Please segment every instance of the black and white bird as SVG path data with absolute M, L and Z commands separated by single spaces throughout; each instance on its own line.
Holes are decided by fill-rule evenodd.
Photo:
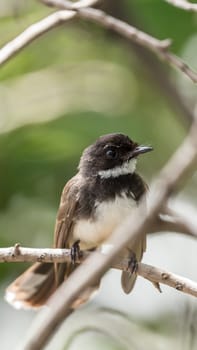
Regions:
M 75 243 L 79 241 L 81 250 L 85 250 L 94 249 L 102 245 L 115 229 L 119 225 L 137 208 L 140 201 L 147 190 L 147 186 L 143 180 L 136 172 L 137 157 L 141 154 L 151 151 L 153 147 L 147 146 L 141 146 L 134 142 L 126 135 L 118 133 L 101 136 L 96 142 L 85 149 L 81 157 L 78 168 L 78 173 L 68 181 L 63 190 L 56 221 L 54 236 L 54 247 L 59 248 L 71 248 Z M 49 263 L 36 263 L 15 280 L 6 290 L 6 300 L 14 306 L 18 308 L 29 308 L 39 307 L 46 303 L 48 298 L 55 290 L 72 272 L 74 267 L 72 263 L 65 263 L 56 265 Z M 132 249 L 128 246 L 123 252 L 126 257 L 140 261 L 146 246 L 146 239 L 144 236 Z M 129 293 L 133 287 L 136 279 L 136 275 L 123 270 L 121 280 L 122 287 L 125 293 Z M 87 300 L 93 290 L 99 286 L 99 280 L 98 283 L 87 290 L 76 302 L 71 308 L 73 308 Z

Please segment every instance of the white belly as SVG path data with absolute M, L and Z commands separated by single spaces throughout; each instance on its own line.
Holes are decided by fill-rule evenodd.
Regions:
M 128 198 L 125 196 L 117 196 L 114 200 L 103 203 L 98 203 L 96 209 L 94 221 L 85 219 L 79 220 L 75 226 L 74 231 L 74 240 L 80 240 L 80 245 L 81 249 L 89 249 L 97 246 L 103 243 L 109 236 L 117 226 L 121 224 L 125 219 L 127 217 L 137 208 L 136 202 L 132 198 Z

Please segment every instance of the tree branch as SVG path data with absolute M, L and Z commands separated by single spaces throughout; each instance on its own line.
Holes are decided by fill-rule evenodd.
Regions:
M 8 43 L 1 49 L 0 50 L 0 65 L 3 65 L 5 63 L 24 48 L 36 39 L 42 35 L 55 27 L 72 18 L 76 15 L 76 11 L 69 11 L 63 10 L 65 11 L 59 11 L 52 14 L 40 21 L 35 23 L 30 26 L 24 31 L 14 39 Z
M 99 0 L 80 0 L 76 2 L 75 2 L 64 0 L 64 9 L 71 10 L 78 10 L 85 7 L 89 7 L 93 6 L 99 2 Z M 48 1 L 47 5 L 50 6 L 54 7 L 53 6 L 52 2 L 49 0 Z M 38 1 L 42 2 L 41 0 Z
M 70 249 L 47 249 L 49 248 L 41 249 L 21 247 L 16 243 L 15 247 L 3 248 L 0 249 L 0 262 L 30 262 L 61 263 L 71 261 L 71 253 Z M 165 284 L 171 287 L 183 292 L 191 295 L 197 297 L 197 283 L 185 278 L 179 276 L 172 273 L 150 265 L 142 263 L 138 263 L 138 267 L 137 274 L 154 283 L 160 283 Z M 122 270 L 127 270 L 129 263 L 129 259 L 120 257 L 116 257 L 115 261 L 111 264 L 111 268 Z M 80 263 L 86 264 L 86 259 L 94 253 L 86 251 L 83 251 L 81 256 L 77 263 L 82 264 Z M 103 250 L 110 249 L 110 247 L 103 246 Z
M 156 54 L 155 56 L 151 51 L 146 48 L 125 39 L 123 44 L 129 49 L 129 53 L 132 58 L 135 53 L 141 69 L 145 68 L 145 74 L 148 74 L 148 77 L 153 85 L 153 89 L 160 89 L 164 96 L 174 109 L 174 117 L 178 120 L 182 122 L 184 127 L 188 130 L 192 123 L 195 117 L 195 112 L 193 109 L 191 104 L 184 97 L 179 90 L 177 85 L 173 78 L 172 80 L 169 75 L 165 68 L 166 68 L 158 58 Z M 105 3 L 108 10 L 112 16 L 116 17 L 116 14 L 118 14 L 118 18 L 136 27 L 140 26 L 144 32 L 146 25 L 141 17 L 141 13 L 136 11 L 134 4 L 130 3 L 129 7 L 130 9 L 129 14 L 128 12 L 124 1 L 124 3 L 117 0 L 109 0 Z M 113 40 L 119 40 L 119 36 L 113 34 Z
M 77 14 L 80 18 L 92 21 L 103 26 L 105 28 L 110 29 L 118 33 L 122 36 L 147 48 L 154 52 L 165 61 L 176 68 L 181 71 L 189 77 L 193 82 L 197 82 L 197 73 L 194 71 L 184 62 L 178 57 L 170 52 L 169 48 L 171 44 L 171 40 L 169 39 L 162 40 L 162 41 L 155 38 L 122 21 L 118 19 L 108 15 L 103 11 L 91 8 L 84 8 L 77 11 Z M 68 1 L 62 0 L 38 0 L 48 6 L 64 9 L 67 9 L 68 3 L 72 3 Z
M 97 9 L 89 8 L 80 8 L 77 10 L 67 10 L 69 4 L 73 6 L 72 2 L 61 0 L 40 0 L 46 5 L 66 9 L 61 11 L 58 11 L 29 27 L 22 33 L 3 47 L 0 51 L 0 66 L 6 62 L 18 52 L 37 38 L 50 30 L 76 16 L 83 19 L 99 24 L 105 28 L 113 30 L 122 36 L 145 47 L 154 52 L 165 61 L 180 70 L 188 76 L 193 82 L 197 82 L 197 73 L 190 68 L 183 61 L 168 50 L 172 40 L 167 39 L 163 40 L 159 40 L 133 27 L 126 23 L 106 14 L 104 12 Z M 76 2 L 75 7 L 76 9 L 77 4 Z
M 32 330 L 24 341 L 23 345 L 20 346 L 20 350 L 40 350 L 45 345 L 56 329 L 70 312 L 70 307 L 85 289 L 99 280 L 112 264 L 116 258 L 127 245 L 136 244 L 149 229 L 157 216 L 177 185 L 187 175 L 197 158 L 197 140 L 196 136 L 197 130 L 197 120 L 193 125 L 187 137 L 160 173 L 157 182 L 151 186 L 149 199 L 150 203 L 148 212 L 145 212 L 143 203 L 139 206 L 139 210 L 134 213 L 126 220 L 124 224 L 117 228 L 106 242 L 111 248 L 109 252 L 104 254 L 98 251 L 94 252 L 86 260 L 86 264 L 81 265 L 73 272 L 71 277 L 64 282 L 51 297 L 48 302 L 48 308 L 42 310 L 36 319 Z M 169 276 L 166 280 L 170 279 Z
M 197 12 L 197 4 L 193 3 L 189 3 L 188 1 L 184 0 L 163 0 L 170 4 L 174 6 L 175 7 L 188 11 L 195 12 Z
M 142 263 L 140 263 L 138 269 L 138 275 L 139 275 L 145 278 L 154 283 L 160 283 L 165 284 L 171 287 L 183 292 L 191 295 L 197 297 L 197 283 L 190 280 L 164 270 L 153 266 Z
M 114 27 L 114 23 L 109 24 L 114 17 L 106 16 L 102 11 L 94 9 L 89 8 L 83 9 L 77 11 L 67 9 L 75 5 L 71 3 L 70 7 L 68 5 L 69 1 L 56 0 L 55 2 L 51 0 L 41 1 L 49 6 L 55 6 L 64 10 L 55 12 L 42 20 L 34 24 L 29 27 L 22 33 L 17 37 L 4 46 L 0 51 L 0 65 L 4 64 L 7 61 L 14 55 L 37 38 L 55 27 L 63 23 L 76 16 L 91 20 L 104 25 L 110 28 L 111 26 Z M 159 47 L 162 49 L 166 48 L 170 45 L 170 41 L 168 39 L 161 41 L 154 38 L 145 33 L 139 31 L 135 28 L 130 26 L 123 22 L 113 19 L 119 23 L 115 23 L 116 28 L 119 33 L 132 39 L 150 48 L 153 47 Z
M 161 214 L 156 217 L 151 227 L 151 233 L 166 232 L 174 232 L 188 235 L 197 238 L 197 228 L 195 224 L 188 219 L 178 214 L 174 213 L 174 215 L 170 214 Z

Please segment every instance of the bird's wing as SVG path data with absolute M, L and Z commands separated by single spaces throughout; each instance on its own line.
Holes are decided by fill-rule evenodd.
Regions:
M 68 181 L 63 190 L 61 197 L 59 209 L 57 215 L 54 233 L 54 248 L 70 248 L 74 242 L 73 237 L 73 232 L 75 223 L 77 219 L 78 213 L 79 204 L 78 199 L 79 192 L 78 179 L 79 175 L 77 175 Z M 72 271 L 71 264 L 67 263 L 63 263 L 59 264 L 55 264 L 56 285 L 58 285 L 63 282 L 66 276 L 68 276 Z
M 78 213 L 78 204 L 79 206 L 78 197 L 79 193 L 78 180 L 77 182 L 78 175 L 77 175 L 68 181 L 64 188 L 62 192 L 59 209 L 58 208 L 54 233 L 54 248 L 70 248 L 73 243 L 72 236 L 74 225 L 76 221 Z
M 77 175 L 69 181 L 64 188 L 62 194 L 59 208 L 56 221 L 54 237 L 54 246 L 57 248 L 71 248 L 74 242 L 73 233 L 74 228 L 76 220 L 79 218 L 80 207 L 79 204 L 79 189 L 78 180 L 80 180 L 79 175 Z M 55 264 L 55 272 L 56 284 L 57 286 L 63 282 L 72 272 L 75 267 L 70 263 L 62 263 L 60 264 Z M 99 285 L 99 281 L 94 285 L 87 288 L 76 300 L 72 306 L 72 308 L 76 308 L 83 303 L 87 301 L 92 293 L 97 289 Z

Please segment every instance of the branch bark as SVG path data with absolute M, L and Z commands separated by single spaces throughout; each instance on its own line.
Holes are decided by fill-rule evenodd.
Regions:
M 178 214 L 174 213 L 174 215 L 165 214 L 161 214 L 156 217 L 154 222 L 152 225 L 151 229 L 151 233 L 166 232 L 174 232 L 188 235 L 197 238 L 197 228 L 195 224 L 188 219 Z
M 76 2 L 75 2 L 64 0 L 64 8 L 68 10 L 78 10 L 82 8 L 89 7 L 96 5 L 99 1 L 100 0 L 80 0 Z M 48 6 L 53 6 L 52 3 L 50 5 L 50 0 L 48 2 Z M 38 0 L 40 1 L 42 0 Z
M 138 274 L 143 277 L 154 283 L 158 284 L 159 283 L 165 284 L 175 289 L 191 295 L 196 297 L 197 295 L 197 283 L 192 281 L 188 279 L 159 268 L 157 268 L 153 266 L 141 263 L 140 262 L 138 269 Z
M 197 12 L 197 4 L 188 2 L 187 0 L 163 0 L 170 4 L 180 9 L 187 10 L 185 11 Z
M 5 63 L 24 48 L 36 39 L 42 35 L 55 27 L 72 18 L 76 15 L 76 11 L 69 11 L 63 10 L 65 11 L 59 11 L 52 14 L 40 21 L 35 23 L 30 26 L 24 31 L 14 39 L 5 45 L 0 51 L 0 65 L 3 65 Z

